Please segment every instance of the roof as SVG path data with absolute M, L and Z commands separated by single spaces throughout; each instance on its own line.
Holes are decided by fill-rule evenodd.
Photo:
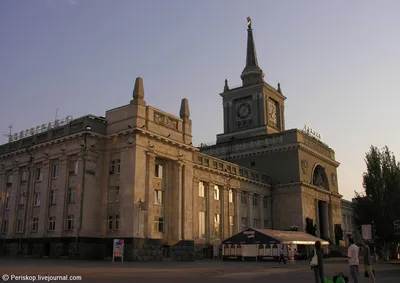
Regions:
M 323 240 L 312 235 L 308 234 L 304 232 L 292 231 L 283 231 L 267 229 L 259 229 L 249 228 L 223 241 L 222 244 L 289 244 L 310 245 L 314 245 L 316 241 L 320 241 L 322 245 L 329 245 L 329 242 Z

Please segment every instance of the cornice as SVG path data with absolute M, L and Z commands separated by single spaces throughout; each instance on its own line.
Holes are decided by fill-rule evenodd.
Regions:
M 291 182 L 293 183 L 288 183 L 276 185 L 274 185 L 273 189 L 285 188 L 290 187 L 299 186 L 306 187 L 315 191 L 326 194 L 331 196 L 336 197 L 341 199 L 343 197 L 341 194 L 330 191 L 327 190 L 316 186 L 306 182 Z

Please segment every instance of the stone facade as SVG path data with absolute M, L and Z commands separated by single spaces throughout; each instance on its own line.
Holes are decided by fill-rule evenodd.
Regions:
M 355 211 L 354 202 L 342 199 L 341 201 L 342 215 L 342 227 L 344 235 L 344 239 L 347 246 L 348 245 L 348 241 L 351 236 L 354 239 L 355 243 L 361 243 L 361 234 L 358 230 L 356 226 L 355 219 Z

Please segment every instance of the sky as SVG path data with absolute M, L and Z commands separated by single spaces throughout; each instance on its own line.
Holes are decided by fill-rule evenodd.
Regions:
M 337 0 L 333 1 L 299 0 L 167 0 L 0 0 L 0 133 L 6 134 L 10 124 L 15 132 L 54 120 L 57 110 L 59 117 L 92 115 L 105 116 L 105 110 L 127 104 L 131 99 L 135 78 L 139 76 L 144 79 L 145 99 L 148 104 L 179 116 L 180 101 L 184 97 L 189 100 L 195 144 L 215 142 L 216 134 L 223 132 L 222 101 L 220 95 L 227 78 L 231 87 L 241 85 L 240 75 L 245 65 L 247 26 L 246 17 L 251 16 L 259 64 L 265 74 L 265 81 L 275 87 L 279 81 L 286 99 L 285 105 L 286 129 L 301 128 L 306 124 L 322 135 L 322 140 L 335 150 L 337 159 L 341 164 L 338 170 L 339 191 L 348 199 L 354 196 L 354 191 L 362 191 L 362 174 L 366 169 L 364 158 L 371 145 L 382 147 L 386 145 L 400 158 L 400 132 L 398 127 L 400 98 L 399 86 L 400 66 L 400 1 Z M 7 137 L 1 136 L 0 143 L 7 143 Z

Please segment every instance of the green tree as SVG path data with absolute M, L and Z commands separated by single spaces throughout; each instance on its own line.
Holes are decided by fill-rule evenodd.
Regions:
M 377 237 L 381 240 L 384 245 L 393 240 L 394 236 L 393 221 L 400 218 L 400 165 L 396 161 L 395 157 L 386 146 L 381 151 L 377 147 L 371 146 L 370 150 L 366 155 L 365 159 L 367 170 L 363 175 L 363 186 L 365 190 L 364 195 L 356 194 L 355 200 L 357 217 L 356 222 L 360 227 L 363 224 L 370 224 L 373 222 Z

